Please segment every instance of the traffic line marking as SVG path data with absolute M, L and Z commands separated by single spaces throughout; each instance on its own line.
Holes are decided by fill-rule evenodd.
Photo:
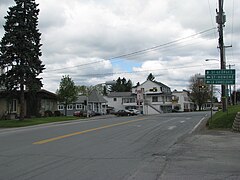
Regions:
M 169 125 L 168 130 L 172 130 L 176 128 L 178 126 L 170 126 Z
M 205 118 L 207 116 L 205 115 L 206 116 L 202 118 L 194 127 L 189 133 L 190 134 L 192 134 L 202 122 Z
M 78 132 L 76 132 L 64 135 L 51 138 L 43 140 L 38 141 L 33 143 L 33 144 L 38 145 L 44 144 L 58 140 L 74 136 L 84 134 L 86 133 L 95 131 L 109 128 L 122 125 L 136 122 L 148 119 L 146 118 L 139 118 L 141 119 L 132 120 L 119 123 L 103 126 L 99 127 L 86 130 Z

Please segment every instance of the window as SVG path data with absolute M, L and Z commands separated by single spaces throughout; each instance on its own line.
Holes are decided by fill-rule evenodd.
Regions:
M 62 105 L 58 105 L 58 110 L 63 110 L 64 108 L 64 106 Z
M 113 101 L 117 101 L 117 98 L 113 98 Z
M 67 110 L 73 110 L 73 106 L 74 105 L 71 104 L 67 105 Z
M 123 98 L 123 103 L 135 103 L 135 101 L 136 103 L 135 98 Z
M 11 106 L 11 112 L 17 112 L 17 100 L 15 99 L 13 99 Z
M 152 102 L 158 102 L 158 97 L 157 96 L 153 96 L 152 98 Z
M 76 109 L 79 110 L 83 108 L 82 104 L 76 104 Z

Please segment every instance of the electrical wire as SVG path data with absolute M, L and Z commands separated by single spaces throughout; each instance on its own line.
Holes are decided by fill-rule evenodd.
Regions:
M 163 48 L 164 47 L 171 46 L 169 45 L 175 44 L 181 41 L 191 38 L 196 37 L 196 36 L 204 34 L 216 29 L 216 27 L 212 27 L 214 28 L 207 29 L 191 35 L 183 38 L 177 39 L 173 41 L 172 41 L 159 45 L 144 49 L 136 51 L 129 53 L 116 56 L 108 58 L 104 58 L 101 60 L 96 61 L 88 63 L 77 65 L 74 66 L 61 68 L 58 69 L 48 70 L 44 72 L 54 72 L 56 71 L 69 69 L 79 67 L 86 66 L 103 62 L 106 60 L 115 61 L 113 60 L 121 61 L 118 59 L 123 58 L 125 58 L 135 56 L 139 54 L 144 54 L 149 52 L 152 51 Z
M 104 73 L 88 74 L 78 75 L 76 76 L 87 77 L 101 77 L 113 75 L 122 74 L 134 74 L 147 72 L 152 71 L 150 72 L 155 71 L 163 71 L 176 70 L 189 68 L 200 67 L 200 66 L 203 67 L 207 65 L 202 64 L 198 64 L 196 65 L 185 66 L 177 67 L 167 68 L 151 69 L 144 70 L 138 71 L 133 71 L 129 72 L 125 71 L 118 72 Z M 208 66 L 215 65 L 219 63 L 210 63 L 212 64 L 208 64 Z M 44 79 L 49 78 L 55 78 L 52 76 L 50 77 L 43 77 Z M 57 75 L 58 78 L 61 75 Z

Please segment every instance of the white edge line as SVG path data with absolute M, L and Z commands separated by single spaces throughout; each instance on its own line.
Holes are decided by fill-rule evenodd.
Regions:
M 205 118 L 207 115 L 206 113 L 205 117 L 204 117 L 198 122 L 199 123 L 195 125 L 193 129 L 188 133 L 191 134 L 196 130 L 196 129 L 202 122 Z

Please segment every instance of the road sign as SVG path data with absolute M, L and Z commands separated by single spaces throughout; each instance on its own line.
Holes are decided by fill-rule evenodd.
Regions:
M 235 69 L 219 69 L 215 70 L 205 70 L 205 83 L 208 84 L 235 84 Z

